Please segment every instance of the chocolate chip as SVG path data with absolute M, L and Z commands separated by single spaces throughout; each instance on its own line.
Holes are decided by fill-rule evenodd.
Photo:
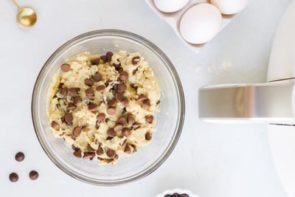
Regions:
M 132 58 L 132 63 L 133 65 L 137 65 L 140 61 L 140 57 L 138 56 L 136 56 Z
M 67 113 L 69 112 L 65 113 L 64 118 L 64 122 L 65 120 L 66 124 L 71 125 L 73 120 L 73 116 L 72 113 Z
M 145 116 L 145 118 L 146 122 L 151 124 L 152 122 L 153 124 L 154 117 L 152 115 L 149 115 Z
M 144 100 L 148 99 L 147 96 L 146 96 L 142 94 L 141 93 L 138 97 L 137 101 L 142 103 L 143 101 L 144 103 Z
M 148 141 L 152 139 L 152 134 L 149 132 L 148 131 L 145 135 L 145 139 Z
M 73 130 L 73 134 L 72 132 L 74 138 L 78 137 L 81 133 L 82 129 L 80 126 L 76 126 Z
M 105 82 L 105 86 L 109 86 L 109 85 L 112 81 L 113 80 L 108 80 Z
M 121 83 L 117 85 L 117 90 L 119 93 L 123 93 L 127 88 L 127 86 L 123 83 Z
M 124 152 L 130 154 L 132 152 L 131 148 L 129 144 L 126 144 L 125 149 L 124 147 Z
M 102 92 L 101 91 L 105 90 L 106 87 L 104 85 L 100 85 L 96 87 L 96 91 Z
M 76 96 L 72 98 L 74 104 L 76 105 L 82 101 L 81 97 L 80 96 Z
M 61 88 L 59 89 L 59 93 L 64 96 L 67 96 L 68 90 L 66 87 Z
M 91 111 L 95 111 L 97 106 L 95 103 L 90 102 L 88 105 L 88 109 Z
M 67 72 L 71 70 L 71 66 L 68 64 L 63 64 L 61 65 L 61 69 L 63 72 Z
M 126 98 L 124 98 L 120 101 L 126 108 L 129 104 L 129 102 L 128 98 L 124 97 Z
M 159 105 L 160 104 L 160 100 L 159 99 L 156 103 L 156 105 Z
M 100 58 L 104 63 L 108 61 L 107 60 L 106 55 L 102 55 L 101 57 L 100 55 Z
M 74 156 L 78 158 L 81 158 L 82 157 L 82 153 L 80 149 L 78 148 L 76 148 L 73 153 Z
M 135 120 L 134 116 L 132 114 L 128 114 L 127 117 L 127 121 L 129 125 L 130 125 L 134 124 Z
M 78 88 L 72 87 L 74 88 L 69 88 L 68 91 L 68 95 L 74 97 L 75 96 L 79 96 L 79 94 L 80 88 Z
M 116 108 L 114 107 L 108 107 L 107 109 L 107 113 L 110 115 L 115 115 L 116 111 Z
M 90 144 L 88 144 L 87 147 L 87 152 L 95 152 L 95 149 L 92 148 Z
M 117 124 L 114 126 L 114 130 L 115 132 L 119 132 L 123 129 L 123 125 L 119 124 Z
M 114 138 L 109 136 L 105 139 L 108 140 L 112 140 Z
M 122 71 L 119 76 L 119 79 L 122 81 L 127 81 L 128 79 L 128 72 L 124 71 Z
M 113 65 L 117 71 L 120 71 L 122 69 L 121 64 L 122 63 L 116 63 L 118 64 L 113 63 Z
M 113 98 L 111 99 L 107 102 L 107 105 L 110 107 L 115 107 L 117 103 L 117 102 L 116 98 Z
M 127 118 L 123 116 L 121 117 L 117 120 L 117 124 L 118 123 L 122 125 L 126 125 L 127 123 Z
M 122 101 L 125 97 L 123 93 L 116 93 L 115 96 L 117 100 Z
M 113 128 L 109 128 L 107 131 L 107 135 L 110 137 L 112 137 L 112 138 L 116 136 L 116 133 L 114 129 Z
M 17 182 L 19 178 L 18 174 L 14 172 L 13 172 L 9 174 L 9 178 L 11 182 Z
M 98 72 L 96 72 L 92 77 L 92 79 L 96 82 L 98 82 L 102 80 L 102 75 Z
M 143 101 L 142 106 L 146 108 L 149 107 L 150 107 L 151 103 L 150 105 L 150 101 L 151 100 L 147 99 Z
M 116 153 L 115 150 L 109 148 L 106 153 L 108 157 L 112 158 L 115 157 Z
M 100 59 L 98 58 L 94 58 L 90 60 L 91 64 L 94 65 L 99 65 L 100 61 Z
M 123 128 L 122 133 L 123 136 L 127 137 L 131 134 L 131 130 L 128 128 Z
M 94 83 L 92 79 L 86 78 L 84 81 L 84 83 L 88 86 L 92 86 Z
M 31 180 L 35 180 L 38 179 L 39 175 L 39 173 L 37 171 L 33 170 L 31 172 L 30 170 L 29 176 Z
M 137 68 L 133 70 L 132 73 L 134 75 L 137 73 L 138 69 L 139 68 Z
M 110 51 L 108 51 L 105 56 L 106 56 L 106 62 L 110 62 L 112 59 L 113 53 Z
M 104 152 L 103 148 L 99 146 L 97 150 L 96 151 L 97 156 L 98 155 L 102 155 Z
M 91 88 L 89 88 L 85 90 L 86 97 L 90 98 L 88 99 L 93 99 L 95 95 L 94 90 Z
M 17 154 L 16 152 L 15 159 L 16 161 L 20 162 L 24 160 L 25 156 L 23 152 L 18 152 Z
M 67 107 L 67 110 L 72 111 L 76 108 L 76 105 L 73 103 L 69 103 Z
M 95 152 L 84 152 L 83 158 L 91 160 L 95 157 Z
M 106 116 L 104 113 L 100 113 L 97 115 L 97 119 L 98 123 L 100 123 L 104 121 Z
M 51 123 L 51 127 L 58 131 L 60 129 L 60 125 L 55 121 L 52 121 Z

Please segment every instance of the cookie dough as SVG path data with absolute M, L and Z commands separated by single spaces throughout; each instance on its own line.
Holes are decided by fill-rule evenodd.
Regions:
M 149 143 L 152 138 L 156 122 L 154 118 L 155 114 L 158 110 L 160 102 L 160 89 L 152 69 L 149 65 L 139 53 L 129 53 L 125 51 L 120 51 L 116 53 L 108 52 L 103 55 L 97 55 L 86 52 L 79 54 L 62 64 L 53 79 L 49 92 L 49 104 L 48 113 L 49 119 L 54 136 L 64 139 L 73 149 L 73 153 L 76 157 L 90 159 L 97 159 L 103 163 L 114 163 L 120 155 L 134 153 L 139 148 Z

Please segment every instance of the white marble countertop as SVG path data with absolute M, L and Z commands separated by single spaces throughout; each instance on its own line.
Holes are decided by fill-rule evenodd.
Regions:
M 184 46 L 167 24 L 160 20 L 149 8 L 144 1 L 134 0 L 102 0 L 98 1 L 90 0 L 53 0 L 49 1 L 27 0 L 26 4 L 35 6 L 39 13 L 39 21 L 35 28 L 28 30 L 22 30 L 15 23 L 15 9 L 9 0 L 1 0 L 0 5 L 0 62 L 1 74 L 0 81 L 2 92 L 0 96 L 0 196 L 37 196 L 48 197 L 65 195 L 73 197 L 78 196 L 105 196 L 110 197 L 129 196 L 151 197 L 164 190 L 177 187 L 189 189 L 203 197 L 285 197 L 271 161 L 271 156 L 268 145 L 266 125 L 220 125 L 204 123 L 198 120 L 197 91 L 200 86 L 208 84 L 242 82 L 260 82 L 265 80 L 268 58 L 274 32 L 280 17 L 288 4 L 288 0 L 256 0 L 222 32 L 197 55 Z M 174 152 L 164 164 L 155 172 L 149 176 L 136 182 L 114 187 L 100 187 L 86 184 L 73 179 L 62 172 L 48 159 L 38 142 L 33 129 L 30 111 L 32 89 L 37 75 L 44 62 L 55 49 L 69 39 L 78 34 L 91 30 L 104 28 L 116 28 L 131 31 L 144 36 L 159 46 L 171 59 L 175 65 L 183 82 L 186 99 L 186 118 L 183 134 Z M 35 182 L 30 181 L 27 174 L 31 168 L 40 171 L 40 178 Z M 19 150 L 26 152 L 26 158 L 24 162 L 18 164 L 14 159 L 14 154 Z M 20 180 L 16 183 L 10 183 L 7 176 L 12 171 L 19 172 Z

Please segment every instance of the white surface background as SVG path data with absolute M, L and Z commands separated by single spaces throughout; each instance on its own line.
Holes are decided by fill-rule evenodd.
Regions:
M 21 30 L 15 23 L 15 9 L 9 0 L 0 0 L 0 65 L 1 73 L 0 82 L 1 86 L 0 103 L 0 197 L 29 196 L 58 196 L 65 195 L 73 197 L 78 196 L 105 196 L 109 197 L 130 196 L 151 197 L 163 190 L 176 187 L 187 188 L 203 197 L 286 197 L 274 170 L 268 145 L 266 125 L 217 125 L 200 122 L 197 117 L 197 91 L 200 86 L 208 84 L 242 82 L 261 82 L 265 80 L 268 59 L 274 31 L 281 15 L 288 4 L 288 0 L 256 0 L 222 32 L 198 54 L 193 53 L 182 44 L 167 24 L 160 20 L 148 7 L 144 1 L 134 0 L 65 0 L 61 1 L 55 0 L 45 1 L 27 0 L 26 3 L 35 7 L 39 13 L 39 20 L 37 26 L 30 30 Z M 114 187 L 101 187 L 89 185 L 73 179 L 62 172 L 48 159 L 38 142 L 32 126 L 30 110 L 31 94 L 35 79 L 42 65 L 55 49 L 66 41 L 74 36 L 87 31 L 101 28 L 118 28 L 134 32 L 147 38 L 159 46 L 171 59 L 175 65 L 182 80 L 185 92 L 187 109 L 186 118 L 183 134 L 172 156 L 153 174 L 139 181 L 125 185 Z M 26 152 L 26 158 L 24 162 L 18 164 L 14 159 L 14 153 L 19 150 Z M 27 175 L 30 169 L 37 169 L 40 173 L 40 178 L 35 182 L 30 181 Z M 20 174 L 20 181 L 16 183 L 10 183 L 7 176 L 12 170 Z

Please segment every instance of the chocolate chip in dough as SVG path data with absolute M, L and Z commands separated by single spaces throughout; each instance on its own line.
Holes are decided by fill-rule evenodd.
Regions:
M 79 96 L 79 94 L 80 88 L 71 87 L 73 88 L 68 88 L 68 95 L 74 97 L 75 96 Z
M 121 63 L 113 63 L 113 65 L 117 71 L 121 71 L 122 70 Z
M 117 124 L 114 126 L 114 130 L 115 132 L 119 132 L 123 129 L 123 125 L 119 124 Z
M 114 107 L 108 107 L 107 109 L 107 113 L 110 115 L 115 115 L 116 113 L 116 108 Z
M 116 154 L 115 150 L 109 148 L 106 153 L 108 157 L 112 158 L 116 156 Z
M 145 118 L 146 122 L 150 124 L 153 123 L 154 118 L 153 115 L 149 115 L 145 116 Z
M 113 128 L 109 128 L 107 131 L 107 135 L 110 137 L 112 137 L 112 138 L 116 136 L 116 133 L 114 129 Z
M 13 172 L 9 174 L 9 178 L 11 182 L 17 182 L 19 178 L 18 174 L 14 172 Z
M 81 158 L 82 157 L 82 153 L 80 149 L 78 148 L 76 148 L 73 153 L 74 156 L 78 158 Z
M 61 70 L 64 72 L 67 72 L 71 70 L 71 66 L 70 65 L 65 63 L 66 64 L 62 64 L 61 66 Z
M 16 161 L 20 162 L 24 160 L 25 158 L 25 156 L 23 152 L 18 152 L 17 154 L 16 152 L 15 159 Z
M 67 113 L 69 112 L 65 113 L 64 118 L 65 123 L 69 125 L 71 125 L 73 120 L 73 116 L 72 113 Z
M 121 83 L 117 85 L 117 92 L 122 93 L 127 89 L 127 86 L 123 83 Z
M 107 103 L 109 107 L 115 107 L 117 103 L 117 102 L 116 98 L 111 98 L 113 99 L 110 99 Z
M 133 125 L 135 123 L 135 119 L 133 115 L 129 113 L 128 115 L 127 113 L 127 121 L 129 125 Z
M 131 130 L 128 128 L 123 128 L 122 133 L 123 136 L 127 137 L 131 134 Z
M 102 155 L 104 152 L 103 148 L 102 148 L 100 145 L 96 151 L 97 156 L 98 155 Z
M 67 96 L 68 90 L 68 88 L 64 87 L 63 87 L 59 89 L 59 93 L 64 96 Z
M 90 61 L 92 65 L 99 65 L 100 61 L 100 58 L 96 57 L 98 58 L 92 58 Z
M 125 149 L 124 147 L 124 152 L 130 154 L 132 152 L 131 148 L 129 144 L 126 144 Z
M 89 88 L 85 90 L 86 97 L 90 99 L 93 99 L 95 95 L 94 90 L 91 88 Z
M 76 105 L 73 103 L 69 103 L 67 106 L 67 110 L 72 111 L 75 109 L 76 109 Z
M 77 126 L 73 129 L 73 133 L 72 133 L 74 138 L 78 137 L 81 133 L 82 129 L 82 127 L 78 126 Z
M 108 62 L 107 61 L 106 55 L 102 55 L 101 57 L 100 55 L 100 58 L 103 62 L 104 63 Z
M 104 113 L 100 113 L 97 115 L 97 119 L 98 123 L 100 123 L 104 121 L 106 116 Z
M 98 72 L 96 72 L 92 77 L 92 79 L 96 82 L 98 82 L 102 80 L 102 75 Z
M 137 65 L 140 61 L 140 57 L 138 56 L 136 56 L 132 58 L 132 63 L 133 65 Z
M 104 85 L 100 85 L 96 87 L 96 91 L 100 92 L 104 90 L 105 90 L 106 87 Z
M 128 72 L 124 71 L 122 71 L 119 76 L 119 80 L 123 81 L 127 81 L 128 79 Z
M 127 123 L 127 118 L 123 116 L 122 116 L 117 120 L 117 124 L 118 123 L 122 125 L 126 125 Z
M 110 62 L 112 60 L 113 52 L 109 51 L 108 51 L 105 56 L 106 56 L 106 62 Z
M 92 79 L 86 78 L 84 81 L 85 85 L 90 86 L 94 85 L 94 83 Z
M 96 110 L 97 106 L 95 103 L 90 102 L 88 105 L 88 109 L 93 112 Z
M 58 131 L 60 129 L 60 125 L 55 121 L 52 121 L 51 123 L 51 127 L 56 130 Z
M 152 134 L 149 132 L 148 131 L 145 135 L 145 139 L 148 141 L 152 139 Z
M 39 176 L 39 173 L 37 171 L 33 170 L 31 172 L 30 170 L 29 176 L 31 180 L 37 180 Z
M 85 152 L 83 156 L 83 158 L 91 160 L 95 157 L 95 152 Z
M 72 99 L 74 104 L 76 105 L 80 103 L 82 100 L 80 96 L 74 96 Z
M 129 104 L 129 102 L 128 98 L 124 97 L 126 98 L 124 98 L 120 101 L 126 108 Z

